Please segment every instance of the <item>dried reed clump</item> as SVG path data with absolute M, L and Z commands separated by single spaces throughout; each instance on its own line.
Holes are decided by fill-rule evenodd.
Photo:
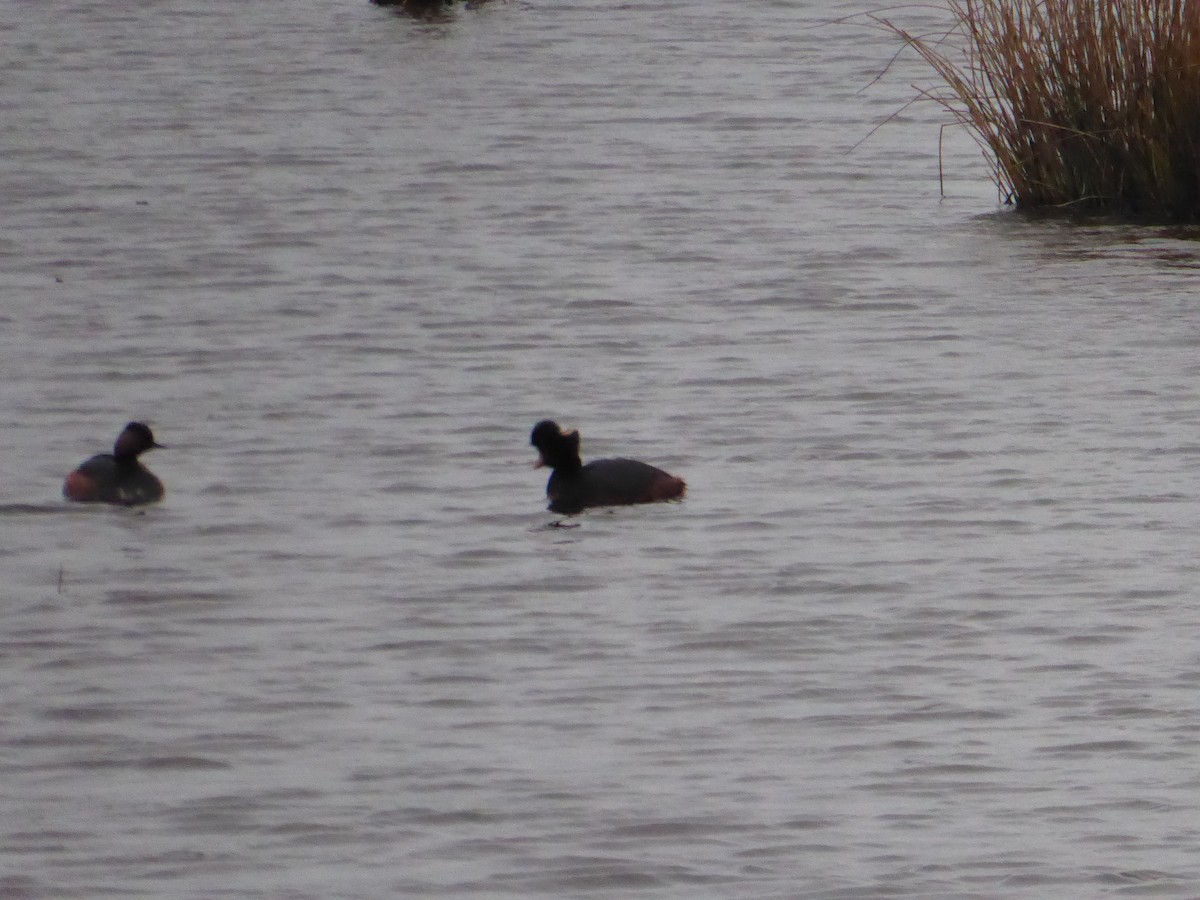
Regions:
M 945 82 L 944 88 L 926 92 L 971 131 L 992 159 L 994 178 L 1006 199 L 1021 208 L 1070 207 L 1185 220 L 1200 219 L 1200 0 L 947 0 L 955 23 L 948 34 L 916 36 L 884 19 L 876 19 L 915 48 Z

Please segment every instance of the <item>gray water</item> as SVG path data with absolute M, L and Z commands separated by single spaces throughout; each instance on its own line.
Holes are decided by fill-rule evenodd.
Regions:
M 940 196 L 937 107 L 905 104 L 931 77 L 910 57 L 888 66 L 897 43 L 865 23 L 820 24 L 864 7 L 807 0 L 500 1 L 428 24 L 355 0 L 18 3 L 0 5 L 0 355 L 5 475 L 0 504 L 0 898 L 776 898 L 1200 896 L 1200 662 L 1196 535 L 1200 529 L 1199 244 L 1165 229 L 1028 220 L 1003 209 L 971 139 L 947 133 Z M 688 479 L 685 502 L 592 512 L 556 529 L 527 433 L 544 416 L 581 428 L 585 456 L 634 455 Z M 61 477 L 134 418 L 150 421 L 165 449 L 145 460 L 168 486 L 166 502 L 143 512 L 65 504 Z M 913 8 L 893 17 L 925 28 L 937 15 Z

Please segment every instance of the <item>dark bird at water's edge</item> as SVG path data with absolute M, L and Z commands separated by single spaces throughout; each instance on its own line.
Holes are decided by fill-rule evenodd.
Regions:
M 586 508 L 636 504 L 683 498 L 686 488 L 684 480 L 643 462 L 622 458 L 599 459 L 584 465 L 579 455 L 580 435 L 574 430 L 563 432 L 555 422 L 545 419 L 533 427 L 530 443 L 539 451 L 540 457 L 537 466 L 547 466 L 553 470 L 547 484 L 548 510 L 570 516 Z

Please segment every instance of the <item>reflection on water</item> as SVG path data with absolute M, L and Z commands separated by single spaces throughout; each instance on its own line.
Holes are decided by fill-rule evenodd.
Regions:
M 1200 455 L 1192 239 L 1179 231 L 1022 218 L 1000 209 L 969 139 L 948 141 L 946 198 L 939 197 L 936 111 L 916 105 L 854 149 L 927 75 L 907 58 L 866 91 L 896 48 L 870 28 L 820 24 L 861 10 L 846 3 L 497 3 L 433 29 L 369 4 L 183 4 L 88 6 L 87 24 L 36 5 L 0 33 L 6 128 L 0 168 L 6 488 L 0 519 L 5 625 L 0 657 L 3 893 L 12 897 L 658 896 L 1094 896 L 1115 890 L 1188 898 L 1196 881 L 1188 762 L 1196 753 L 1195 463 Z M 583 430 L 588 458 L 628 454 L 687 478 L 688 501 L 587 513 L 556 529 L 528 448 L 529 424 L 551 416 Z M 172 437 L 154 466 L 168 499 L 145 511 L 66 505 L 57 496 L 65 473 L 130 418 Z

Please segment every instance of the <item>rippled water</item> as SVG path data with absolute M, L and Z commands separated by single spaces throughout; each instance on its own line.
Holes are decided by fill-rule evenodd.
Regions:
M 938 111 L 904 104 L 927 75 L 903 58 L 876 84 L 896 44 L 863 24 L 818 27 L 862 8 L 848 2 L 496 2 L 427 24 L 363 2 L 187 3 L 8 4 L 0 16 L 0 186 L 5 489 L 0 508 L 0 896 L 7 898 L 754 897 L 759 898 L 1196 896 L 1200 733 L 1197 577 L 1200 321 L 1193 290 L 1200 250 L 1186 232 L 1023 219 L 1003 210 L 969 139 L 947 135 L 945 199 L 938 196 Z M 687 478 L 686 502 L 594 512 L 554 529 L 527 432 L 547 415 L 582 429 L 585 455 L 632 454 Z M 169 487 L 166 503 L 141 513 L 65 505 L 57 495 L 65 471 L 108 444 L 127 418 L 148 419 L 167 449 L 146 459 Z

